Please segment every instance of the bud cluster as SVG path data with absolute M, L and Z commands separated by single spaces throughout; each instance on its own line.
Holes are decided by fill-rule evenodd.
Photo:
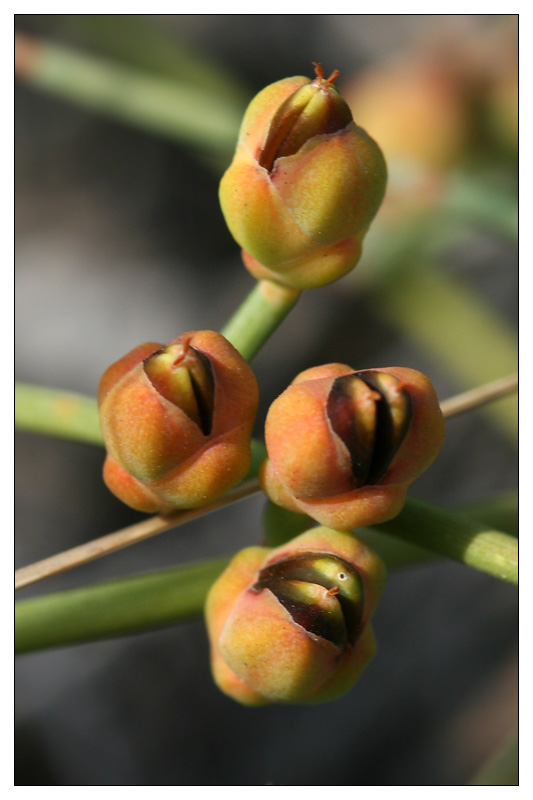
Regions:
M 402 509 L 410 483 L 433 461 L 442 443 L 444 427 L 437 397 L 429 380 L 416 370 L 396 367 L 356 371 L 346 365 L 333 363 L 303 371 L 270 407 L 265 424 L 266 459 L 259 474 L 262 487 L 272 501 L 289 510 L 307 514 L 321 524 L 279 548 L 250 547 L 238 554 L 209 592 L 206 611 L 214 679 L 224 692 L 243 704 L 320 702 L 339 696 L 351 686 L 373 656 L 375 645 L 370 621 L 383 587 L 385 571 L 380 559 L 348 530 L 389 520 Z M 293 77 L 268 86 L 251 103 L 244 118 L 234 159 L 222 180 L 219 195 L 228 226 L 243 250 L 244 263 L 256 278 L 277 282 L 262 284 L 284 296 L 334 281 L 356 265 L 364 235 L 382 200 L 386 179 L 385 163 L 377 144 L 354 123 L 350 110 L 333 85 L 337 72 L 326 80 L 318 63 L 315 80 Z M 253 371 L 229 341 L 215 331 L 187 331 L 167 345 L 149 342 L 136 348 L 105 370 L 99 389 L 100 422 L 107 450 L 103 479 L 114 494 L 135 509 L 150 513 L 197 507 L 217 499 L 244 478 L 251 464 L 250 440 L 258 404 L 258 387 Z

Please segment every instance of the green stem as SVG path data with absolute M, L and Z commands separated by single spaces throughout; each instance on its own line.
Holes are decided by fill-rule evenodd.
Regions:
M 110 58 L 144 71 L 160 75 L 182 84 L 187 84 L 242 108 L 246 106 L 246 93 L 233 76 L 226 74 L 222 64 L 211 62 L 204 52 L 197 53 L 184 44 L 176 34 L 157 18 L 131 14 L 66 14 L 60 15 L 54 28 L 60 34 L 66 32 L 75 36 L 92 49 L 96 48 Z
M 204 601 L 210 587 L 229 559 L 218 559 L 76 589 L 16 602 L 16 650 L 20 653 L 33 650 L 135 632 L 153 627 L 172 624 L 202 613 Z M 384 559 L 389 569 L 428 558 L 428 551 L 420 547 L 421 542 L 444 555 L 448 555 L 504 579 L 513 572 L 510 564 L 516 557 L 516 539 L 471 521 L 467 517 L 410 500 L 396 521 L 361 531 L 362 536 Z M 477 513 L 487 519 L 494 515 L 504 522 L 514 517 L 513 504 L 505 495 L 502 507 L 492 498 L 486 507 L 478 507 Z M 385 535 L 392 532 L 412 542 L 408 546 Z M 459 541 L 470 544 L 460 557 Z M 405 535 L 405 531 L 419 530 L 418 537 Z M 427 539 L 422 536 L 422 531 L 426 532 Z
M 55 593 L 17 603 L 15 616 L 17 653 L 137 632 L 160 626 L 170 625 L 201 613 L 208 589 L 229 562 L 227 557 L 152 573 L 130 577 L 72 590 Z
M 444 216 L 449 216 L 456 232 L 457 224 L 467 222 L 480 225 L 490 231 L 499 233 L 509 239 L 516 241 L 518 237 L 518 205 L 516 193 L 508 184 L 487 179 L 485 175 L 479 176 L 463 171 L 451 175 L 439 209 Z
M 15 425 L 20 429 L 83 442 L 96 445 L 104 445 L 99 423 L 97 404 L 93 398 L 60 390 L 26 384 L 18 382 L 15 387 Z
M 490 525 L 478 522 L 456 512 L 435 507 L 417 500 L 410 499 L 401 514 L 391 521 L 376 526 L 376 530 L 395 535 L 408 542 L 461 562 L 476 569 L 513 584 L 518 584 L 518 541 L 516 537 L 500 531 L 491 529 Z
M 282 322 L 297 301 L 300 295 L 299 291 L 268 280 L 260 280 L 231 318 L 221 332 L 236 348 L 246 360 L 251 360 L 270 336 Z
M 467 785 L 518 785 L 518 761 L 519 751 L 516 732 L 509 741 L 506 741 L 502 748 L 487 762 L 473 779 Z
M 459 281 L 433 268 L 427 262 L 420 262 L 398 274 L 391 275 L 376 288 L 374 307 L 390 322 L 426 351 L 466 388 L 476 387 L 517 371 L 517 344 L 516 337 L 510 326 L 491 308 Z M 485 412 L 514 441 L 517 437 L 517 396 L 502 399 L 487 406 Z
M 518 502 L 518 490 L 509 490 L 511 491 L 501 493 L 482 501 L 478 501 L 461 507 L 460 512 L 464 515 L 471 519 L 506 533 L 517 538 L 519 533 Z
M 389 568 L 407 565 L 422 561 L 427 561 L 436 557 L 426 549 L 410 544 L 390 535 L 378 531 L 374 528 L 361 528 L 354 532 L 382 557 Z M 265 545 L 271 547 L 278 547 L 307 530 L 316 525 L 315 521 L 307 515 L 290 511 L 276 505 L 270 501 L 266 502 L 263 517 L 263 528 Z
M 514 569 L 509 570 L 508 558 L 514 561 L 516 555 L 518 528 L 518 502 L 517 491 L 498 495 L 485 501 L 467 505 L 456 511 L 449 513 L 441 509 L 409 499 L 406 507 L 399 517 L 386 524 L 355 530 L 356 534 L 381 555 L 389 567 L 397 567 L 431 559 L 438 555 L 451 557 L 468 564 L 467 558 L 472 561 L 471 566 L 499 577 L 497 557 L 503 557 L 507 571 L 514 578 Z M 263 516 L 263 528 L 267 546 L 279 546 L 316 524 L 310 517 L 281 508 L 268 501 Z M 469 543 L 469 554 L 464 556 L 459 543 Z M 412 527 L 415 514 L 418 514 L 419 533 Z M 448 530 L 445 526 L 453 524 L 453 530 Z M 441 535 L 445 527 L 447 536 Z
M 242 109 L 240 104 L 232 105 L 226 96 L 221 98 L 216 92 L 150 74 L 98 57 L 87 55 L 70 48 L 34 39 L 25 35 L 16 35 L 16 74 L 20 79 L 60 97 L 109 116 L 177 140 L 184 141 L 199 147 L 206 147 L 212 152 L 230 157 L 237 135 Z

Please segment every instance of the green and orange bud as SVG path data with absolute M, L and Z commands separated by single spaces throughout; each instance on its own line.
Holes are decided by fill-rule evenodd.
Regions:
M 215 683 L 229 696 L 246 705 L 261 705 L 267 703 L 318 703 L 338 697 L 351 687 L 374 655 L 375 641 L 370 622 L 384 585 L 385 569 L 379 557 L 352 534 L 317 526 L 279 548 L 250 547 L 238 554 L 211 589 L 207 599 L 206 616 L 211 649 L 211 663 Z
M 444 423 L 437 396 L 428 378 L 416 370 L 396 367 L 358 371 L 342 364 L 331 364 L 303 371 L 272 404 L 266 417 L 265 438 L 268 456 L 261 469 L 261 481 L 264 491 L 273 502 L 290 510 L 307 514 L 323 525 L 346 530 L 387 521 L 397 515 L 404 505 L 409 485 L 429 466 L 439 452 L 444 436 Z
M 383 199 L 386 182 L 386 166 L 379 147 L 353 120 L 350 109 L 333 85 L 337 71 L 325 81 L 320 64 L 316 64 L 316 78 L 311 81 L 304 77 L 287 78 L 267 87 L 256 96 L 247 109 L 241 127 L 235 156 L 220 185 L 220 202 L 228 227 L 243 251 L 243 260 L 250 272 L 259 279 L 271 279 L 298 290 L 321 286 L 338 279 L 352 269 L 360 258 L 362 240 Z
M 142 344 L 107 369 L 102 377 L 99 389 L 100 422 L 108 454 L 104 467 L 104 479 L 109 489 L 132 508 L 149 513 L 196 507 L 217 499 L 246 475 L 250 465 L 250 438 L 258 404 L 258 389 L 253 371 L 236 350 L 224 337 L 214 331 L 193 331 L 184 334 L 166 346 L 155 343 Z

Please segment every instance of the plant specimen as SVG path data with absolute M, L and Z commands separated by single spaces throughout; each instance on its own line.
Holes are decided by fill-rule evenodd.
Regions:
M 105 371 L 99 390 L 101 432 L 108 452 L 103 475 L 110 490 L 135 509 L 158 516 L 147 521 L 146 536 L 182 523 L 260 487 L 280 507 L 276 531 L 266 531 L 266 547 L 250 547 L 235 556 L 220 577 L 222 563 L 206 564 L 195 601 L 198 614 L 207 595 L 206 611 L 215 681 L 230 696 L 245 704 L 324 702 L 349 690 L 373 655 L 374 637 L 369 623 L 385 580 L 383 560 L 392 568 L 395 561 L 352 531 L 377 524 L 403 540 L 456 558 L 514 583 L 516 579 L 515 539 L 502 530 L 406 499 L 408 487 L 438 456 L 444 433 L 444 418 L 457 411 L 438 400 L 429 379 L 409 366 L 363 368 L 336 363 L 312 367 L 299 374 L 272 404 L 266 418 L 265 447 L 251 438 L 261 384 L 248 363 L 293 307 L 302 293 L 345 278 L 359 261 L 366 236 L 384 197 L 386 180 L 385 158 L 370 135 L 354 122 L 349 107 L 335 88 L 336 73 L 326 79 L 318 63 L 314 79 L 299 77 L 280 80 L 260 92 L 245 112 L 234 159 L 221 181 L 220 202 L 229 228 L 242 250 L 244 264 L 258 284 L 220 333 L 204 330 L 184 332 L 166 346 L 154 341 L 135 348 Z M 30 631 L 38 600 L 21 602 L 21 650 L 54 644 L 53 610 L 40 643 Z M 169 614 L 156 590 L 167 578 L 160 574 L 137 602 L 152 604 L 151 625 Z M 99 637 L 97 618 L 63 641 Z M 512 380 L 486 389 L 481 402 L 513 389 Z M 457 410 L 479 402 L 479 397 L 458 399 Z M 113 601 L 108 606 L 111 631 L 120 632 L 124 621 L 113 626 Z M 466 534 L 476 541 L 468 552 L 458 543 Z M 133 543 L 138 536 L 132 531 L 120 546 Z M 90 404 L 86 436 L 96 411 Z M 134 600 L 129 630 L 136 629 Z M 87 548 L 76 563 L 90 558 Z

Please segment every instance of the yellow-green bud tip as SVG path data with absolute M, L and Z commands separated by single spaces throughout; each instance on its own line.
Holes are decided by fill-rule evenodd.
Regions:
M 349 107 L 332 85 L 339 73 L 336 69 L 328 79 L 324 80 L 322 66 L 315 62 L 316 79 L 304 85 L 293 94 L 280 106 L 271 123 L 266 140 L 258 155 L 258 164 L 271 172 L 277 159 L 295 154 L 310 139 L 319 134 L 332 134 L 345 128 L 353 119 Z
M 208 358 L 192 346 L 188 340 L 164 347 L 144 361 L 145 373 L 156 390 L 170 402 L 179 407 L 199 426 L 205 435 L 210 433 L 212 423 L 214 400 L 214 384 L 211 366 Z

